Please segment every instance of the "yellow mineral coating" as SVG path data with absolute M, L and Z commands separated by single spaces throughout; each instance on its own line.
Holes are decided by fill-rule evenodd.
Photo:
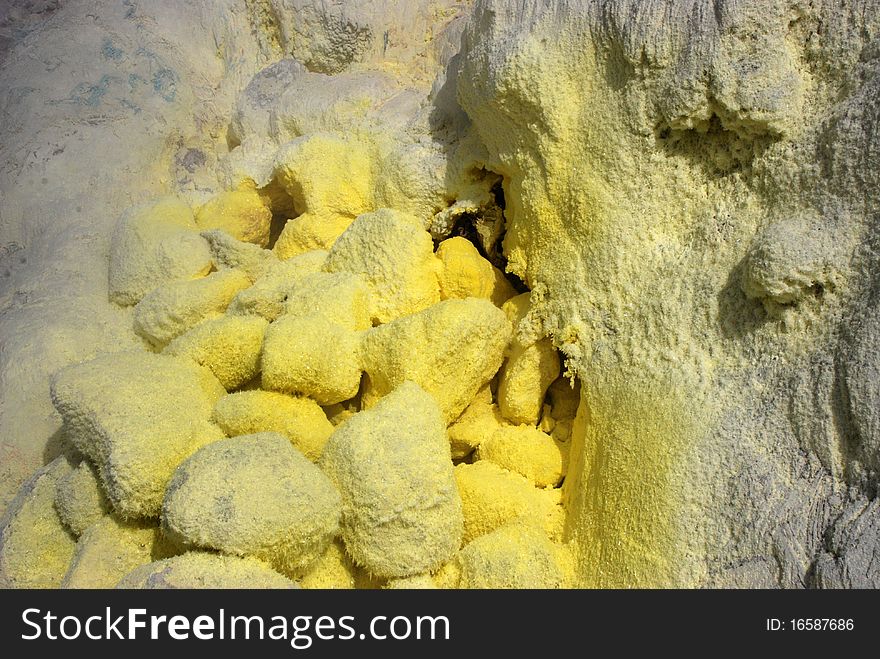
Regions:
M 163 351 L 165 354 L 189 358 L 210 370 L 227 391 L 238 388 L 259 374 L 262 345 L 268 322 L 259 316 L 241 316 L 225 315 L 215 318 L 205 320 L 170 342 Z
M 264 562 L 250 557 L 245 558 L 200 552 L 188 552 L 179 556 L 154 562 L 136 568 L 120 580 L 116 587 L 127 589 L 291 589 L 298 588 L 296 583 L 275 571 Z
M 241 291 L 250 287 L 252 283 L 243 272 L 236 270 L 221 270 L 197 280 L 172 283 L 154 290 L 141 299 L 134 308 L 134 331 L 155 347 L 161 349 L 174 339 L 204 320 L 222 314 L 236 295 Z
M 333 426 L 319 405 L 311 399 L 291 396 L 271 391 L 254 390 L 233 393 L 221 398 L 214 407 L 212 420 L 230 436 L 245 435 L 269 431 L 277 432 L 283 435 L 310 460 L 315 462 L 319 459 L 325 444 L 333 430 Z
M 304 317 L 284 316 L 270 324 L 265 336 L 262 361 L 262 386 L 269 390 L 308 396 L 322 405 L 328 405 L 350 399 L 358 393 L 362 373 L 358 333 L 335 323 L 320 314 Z
M 556 441 L 548 434 L 530 426 L 510 426 L 496 430 L 489 439 L 481 443 L 475 455 L 476 460 L 487 460 L 523 476 L 537 487 L 556 487 L 565 476 L 568 464 L 568 445 Z
M 359 410 L 350 408 L 341 403 L 337 403 L 327 406 L 323 406 L 323 409 L 330 423 L 335 427 L 349 418 Z
M 288 220 L 285 224 L 272 250 L 278 259 L 286 260 L 312 250 L 329 250 L 340 236 L 354 221 L 354 217 L 346 215 L 323 215 L 308 212 Z
M 489 299 L 497 306 L 503 305 L 507 300 L 516 295 L 516 292 L 503 273 L 480 255 L 474 244 L 462 237 L 453 237 L 441 242 L 437 248 L 436 255 L 443 265 L 439 277 L 441 299 L 475 297 Z
M 392 579 L 387 582 L 385 588 L 392 590 L 410 590 L 433 589 L 439 588 L 430 574 L 423 574 L 404 578 Z
M 338 532 L 342 507 L 341 497 L 331 481 L 280 433 L 265 432 L 219 440 L 199 450 L 179 466 L 167 488 L 162 509 L 162 528 L 171 540 L 184 549 L 213 549 L 231 555 L 256 557 L 267 562 L 280 572 L 292 577 L 300 575 L 322 554 Z
M 325 266 L 327 272 L 348 272 L 363 276 L 371 292 L 373 307 L 373 322 L 386 323 L 398 317 L 423 310 L 440 300 L 438 275 L 442 265 L 434 255 L 432 238 L 415 217 L 389 209 L 381 209 L 375 212 L 360 215 L 338 239 L 330 250 Z
M 298 582 L 303 589 L 353 589 L 357 587 L 359 570 L 349 558 L 341 541 L 337 540 L 331 543 L 324 552 L 301 577 Z
M 59 480 L 69 475 L 72 469 L 64 457 L 59 457 L 39 471 L 24 484 L 0 521 L 0 588 L 58 588 L 74 552 L 75 541 L 60 519 L 54 505 L 55 494 Z
M 346 217 L 353 219 L 363 213 L 373 210 L 373 158 L 368 146 L 356 138 L 349 139 L 323 133 L 317 133 L 295 139 L 280 148 L 275 160 L 275 176 L 293 200 L 294 211 L 300 215 L 307 213 L 323 218 Z
M 446 563 L 433 573 L 432 578 L 435 585 L 438 589 L 456 589 L 459 585 L 461 577 L 461 571 L 460 566 L 454 556 L 453 559 Z
M 686 482 L 680 470 L 687 468 L 680 458 L 688 448 L 692 438 L 700 433 L 699 419 L 707 410 L 695 410 L 693 401 L 687 400 L 679 388 L 685 381 L 656 383 L 637 373 L 624 373 L 619 380 L 613 379 L 596 386 L 584 387 L 584 398 L 572 432 L 571 463 L 563 490 L 569 514 L 566 535 L 573 541 L 581 583 L 594 587 L 662 587 L 672 583 L 691 584 L 694 576 L 688 563 L 677 560 L 690 542 L 699 542 L 698 530 L 680 522 L 684 503 L 691 489 L 677 485 Z
M 486 588 L 494 589 L 541 588 L 561 588 L 571 584 L 572 576 L 570 559 L 566 556 L 567 548 L 550 541 L 541 529 L 529 524 L 515 522 L 501 527 L 468 543 L 458 554 L 456 560 L 460 567 L 461 575 L 458 587 L 471 589 Z
M 460 464 L 455 467 L 455 477 L 463 508 L 464 520 L 463 542 L 467 543 L 480 536 L 490 532 L 511 521 L 522 518 L 545 530 L 554 539 L 558 536 L 561 511 L 558 491 L 538 489 L 523 477 L 488 461 L 479 461 L 472 464 Z
M 461 415 L 447 429 L 453 459 L 461 459 L 472 453 L 481 443 L 487 440 L 499 429 L 505 424 L 497 407 L 492 401 L 491 386 L 487 383 L 479 390 L 474 398 Z
M 564 376 L 556 379 L 548 388 L 547 393 L 547 398 L 551 406 L 551 413 L 553 418 L 558 422 L 565 419 L 574 419 L 577 413 L 578 407 L 580 403 L 580 381 L 575 379 L 574 384 L 571 379 Z
M 420 312 L 405 316 L 366 332 L 361 346 L 364 368 L 370 379 L 371 398 L 375 399 L 384 395 L 407 380 L 415 382 L 437 400 L 448 424 L 456 419 L 476 394 L 498 371 L 510 334 L 510 326 L 503 312 L 486 299 L 468 298 L 442 301 Z
M 119 305 L 133 305 L 155 288 L 169 283 L 203 277 L 209 273 L 212 266 L 211 254 L 207 243 L 199 234 L 191 208 L 175 197 L 160 198 L 130 209 L 118 222 L 111 238 L 109 276 L 109 299 Z
M 336 428 L 328 441 L 319 464 L 342 493 L 343 503 L 342 535 L 348 552 L 355 562 L 373 574 L 390 578 L 411 576 L 432 571 L 447 561 L 460 546 L 462 531 L 461 501 L 456 488 L 442 414 L 433 398 L 413 382 L 405 382 L 378 402 L 372 409 L 358 413 Z
M 64 368 L 52 377 L 51 384 L 52 402 L 63 418 L 66 431 L 73 445 L 95 464 L 104 490 L 117 513 L 126 518 L 158 516 L 166 485 L 180 462 L 202 446 L 225 436 L 221 429 L 209 422 L 214 403 L 225 390 L 208 370 L 187 359 L 148 353 L 108 353 L 93 360 Z
M 253 285 L 237 294 L 228 307 L 227 313 L 238 315 L 259 315 L 271 322 L 283 314 L 287 297 L 304 277 L 321 271 L 328 255 L 327 251 L 313 250 L 284 261 L 273 263 L 269 266 L 264 275 L 254 281 Z
M 539 420 L 546 392 L 551 383 L 559 376 L 561 363 L 557 352 L 548 338 L 535 339 L 527 320 L 531 308 L 530 293 L 524 293 L 509 300 L 503 308 L 514 327 L 514 334 L 506 353 L 506 360 L 499 375 L 498 404 L 502 416 L 515 424 L 525 424 L 536 425 Z
M 221 192 L 196 210 L 195 221 L 200 230 L 220 229 L 239 240 L 263 247 L 268 246 L 272 214 L 270 208 L 265 204 L 252 182 L 242 184 L 239 189 Z
M 153 523 L 124 522 L 108 514 L 89 527 L 82 535 L 77 543 L 75 552 L 60 587 L 73 589 L 94 588 L 112 588 L 128 573 L 139 566 L 147 564 L 160 557 L 162 543 L 158 526 Z
M 363 330 L 371 327 L 371 309 L 370 290 L 361 276 L 343 272 L 337 273 L 320 272 L 305 276 L 290 293 L 285 304 L 285 315 L 292 317 L 300 317 L 319 314 L 337 324 L 352 330 Z
M 67 474 L 59 479 L 56 490 L 54 504 L 60 519 L 75 537 L 79 537 L 88 527 L 110 512 L 110 504 L 99 483 L 96 471 L 90 462 L 84 459 Z
M 274 267 L 278 265 L 278 258 L 271 250 L 263 249 L 257 245 L 248 242 L 244 242 L 221 230 L 208 230 L 200 234 L 208 243 L 214 264 L 216 269 L 234 269 L 244 272 L 251 281 L 255 282 L 264 276 Z

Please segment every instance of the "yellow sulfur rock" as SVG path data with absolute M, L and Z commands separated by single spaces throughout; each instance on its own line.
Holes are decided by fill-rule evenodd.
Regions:
M 281 148 L 276 156 L 275 171 L 276 178 L 292 198 L 295 212 L 301 215 L 307 213 L 323 218 L 334 217 L 347 217 L 352 219 L 365 212 L 372 210 L 372 158 L 367 147 L 359 141 L 321 133 L 313 133 L 293 140 Z
M 209 246 L 216 269 L 234 269 L 244 272 L 251 281 L 255 282 L 266 274 L 278 264 L 278 259 L 271 250 L 263 249 L 257 245 L 239 240 L 222 230 L 212 230 L 208 231 L 202 231 L 200 235 L 206 240 Z
M 449 426 L 447 430 L 453 459 L 461 459 L 468 455 L 483 442 L 489 439 L 495 431 L 503 427 L 504 422 L 497 407 L 492 401 L 492 395 L 489 383 L 480 389 L 475 397 L 457 420 Z
M 59 517 L 74 536 L 79 537 L 87 528 L 110 512 L 110 504 L 100 485 L 95 469 L 88 460 L 83 460 L 67 474 L 59 479 L 55 493 L 54 504 Z
M 227 556 L 201 552 L 188 552 L 182 555 L 137 567 L 119 581 L 116 588 L 133 589 L 291 589 L 298 588 L 297 584 L 272 569 L 265 563 L 256 559 Z
M 149 564 L 155 557 L 154 552 L 161 544 L 159 528 L 154 524 L 124 522 L 108 515 L 91 525 L 79 539 L 73 558 L 61 584 L 61 588 L 113 588 L 121 578 L 140 565 Z
M 103 488 L 117 513 L 124 517 L 154 517 L 158 515 L 166 485 L 180 462 L 202 446 L 225 435 L 209 421 L 214 404 L 225 391 L 209 371 L 189 360 L 147 353 L 119 353 L 105 355 L 94 360 L 62 369 L 51 380 L 52 401 L 62 416 L 67 433 L 75 447 L 91 460 L 97 468 Z
M 432 579 L 435 585 L 438 589 L 454 589 L 458 588 L 461 576 L 461 571 L 459 565 L 454 556 L 453 559 L 443 565 L 432 575 Z
M 272 322 L 284 313 L 285 303 L 290 293 L 305 276 L 321 271 L 328 253 L 320 250 L 314 250 L 284 261 L 277 262 L 271 265 L 263 276 L 254 281 L 253 285 L 237 294 L 228 307 L 227 313 L 237 315 L 258 315 Z
M 362 275 L 370 289 L 373 303 L 373 321 L 380 323 L 386 323 L 398 317 L 423 310 L 440 300 L 438 277 L 441 264 L 434 256 L 431 235 L 422 228 L 418 218 L 388 209 L 382 209 L 358 217 L 338 239 L 331 249 L 324 268 L 330 272 L 347 272 Z
M 269 431 L 277 432 L 285 436 L 290 442 L 313 462 L 317 461 L 329 436 L 334 428 L 319 405 L 311 399 L 295 397 L 275 392 L 254 390 L 230 394 L 218 400 L 213 412 L 213 421 L 230 436 L 245 435 Z
M 337 324 L 353 330 L 363 330 L 371 327 L 370 298 L 370 291 L 363 279 L 359 276 L 348 273 L 333 273 L 321 272 L 308 275 L 302 279 L 289 295 L 285 307 L 285 314 L 292 317 L 300 317 L 317 314 L 322 315 Z
M 171 540 L 184 549 L 204 548 L 240 556 L 252 556 L 267 562 L 280 572 L 289 576 L 302 574 L 323 553 L 338 531 L 341 512 L 341 498 L 331 481 L 280 433 L 265 432 L 219 440 L 199 450 L 179 466 L 167 488 L 162 509 L 162 527 Z
M 525 320 L 530 310 L 530 292 L 509 299 L 503 308 L 514 327 L 514 335 L 506 354 L 507 358 L 499 376 L 498 404 L 503 416 L 515 424 L 537 425 L 547 389 L 559 375 L 561 363 L 558 354 L 548 338 L 536 338 Z
M 502 467 L 521 475 L 538 487 L 556 487 L 566 474 L 568 459 L 568 446 L 555 441 L 551 436 L 531 426 L 511 426 L 498 429 L 490 438 L 480 444 L 476 454 L 477 460 L 488 460 Z
M 134 331 L 160 350 L 171 341 L 204 320 L 222 314 L 238 292 L 251 286 L 251 282 L 243 272 L 235 270 L 222 270 L 197 280 L 173 283 L 155 290 L 147 295 L 136 305 L 134 315 Z
M 74 552 L 75 540 L 62 523 L 53 505 L 58 481 L 70 473 L 71 469 L 65 457 L 60 457 L 41 469 L 23 485 L 0 521 L 0 588 L 58 588 Z
M 438 246 L 436 255 L 443 265 L 439 277 L 441 299 L 475 297 L 488 299 L 498 307 L 517 293 L 501 271 L 480 255 L 474 244 L 462 237 L 454 237 L 443 241 Z
M 306 252 L 319 249 L 323 250 L 330 249 L 339 237 L 351 224 L 354 220 L 354 216 L 344 215 L 323 215 L 308 212 L 288 220 L 285 224 L 273 248 L 273 252 L 278 258 L 283 260 L 292 258 Z
M 470 298 L 463 300 L 446 300 L 418 313 L 403 317 L 368 331 L 362 339 L 363 365 L 370 378 L 370 394 L 373 399 L 384 395 L 407 380 L 415 382 L 437 400 L 448 424 L 457 418 L 482 386 L 493 377 L 501 363 L 504 349 L 510 337 L 510 326 L 503 312 L 486 300 Z
M 356 395 L 360 385 L 361 371 L 358 334 L 352 330 L 337 324 L 323 316 L 315 315 L 304 317 L 283 317 L 270 324 L 264 341 L 262 363 L 262 384 L 265 389 L 308 396 L 322 405 L 328 405 L 346 400 Z
M 322 555 L 312 565 L 299 581 L 300 586 L 305 589 L 353 589 L 357 587 L 359 571 L 348 556 L 341 541 L 337 540 L 330 544 Z
M 111 239 L 109 273 L 109 297 L 112 302 L 123 305 L 134 305 L 145 295 L 157 287 L 173 282 L 203 277 L 209 273 L 213 264 L 207 242 L 200 236 L 190 208 L 176 197 L 163 197 L 151 202 L 132 208 L 117 224 Z
M 562 511 L 557 490 L 539 490 L 523 477 L 487 461 L 480 461 L 473 464 L 460 464 L 455 467 L 455 478 L 463 506 L 464 522 L 464 533 L 463 542 L 467 543 L 475 538 L 490 532 L 511 521 L 522 518 L 545 530 L 553 537 L 557 535 Z
M 413 383 L 406 382 L 385 397 L 370 410 L 358 413 L 336 428 L 328 441 L 319 464 L 339 489 L 343 498 L 343 518 L 342 535 L 348 552 L 355 562 L 376 575 L 392 578 L 405 577 L 432 571 L 448 560 L 460 545 L 462 530 L 461 502 L 456 490 L 442 416 L 433 398 Z
M 268 321 L 258 316 L 239 316 L 226 315 L 206 320 L 174 339 L 163 352 L 174 356 L 187 357 L 210 370 L 220 382 L 226 390 L 236 389 L 252 379 L 259 373 L 262 344 Z
M 563 588 L 571 581 L 570 560 L 566 555 L 567 549 L 551 542 L 540 528 L 527 524 L 513 523 L 502 527 L 469 543 L 459 552 L 457 559 L 461 572 L 459 587 L 471 589 L 490 588 L 516 589 L 527 588 Z
M 195 214 L 195 221 L 198 227 L 203 230 L 219 229 L 242 241 L 264 247 L 268 246 L 272 216 L 272 212 L 252 185 L 243 185 L 237 190 L 225 191 L 217 195 L 198 209 Z
M 413 576 L 389 580 L 385 587 L 386 589 L 395 590 L 437 589 L 437 586 L 430 574 L 423 574 Z

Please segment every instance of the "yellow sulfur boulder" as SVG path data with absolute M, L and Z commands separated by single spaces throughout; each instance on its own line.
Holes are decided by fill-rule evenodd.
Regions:
M 355 139 L 348 139 L 324 133 L 315 133 L 299 137 L 281 147 L 276 157 L 275 176 L 292 199 L 295 212 L 300 215 L 308 213 L 321 218 L 346 217 L 353 219 L 362 213 L 373 210 L 372 187 L 372 157 L 366 145 Z
M 209 421 L 214 404 L 224 390 L 210 372 L 191 361 L 164 355 L 134 352 L 111 354 L 63 369 L 51 379 L 52 402 L 61 415 L 72 444 L 95 464 L 104 490 L 117 513 L 124 517 L 154 517 L 158 515 L 166 485 L 180 462 L 202 446 L 224 436 L 223 431 Z
M 221 270 L 201 279 L 174 283 L 156 289 L 139 301 L 134 310 L 134 331 L 155 347 L 161 349 L 171 341 L 204 320 L 222 314 L 238 292 L 251 286 L 251 282 L 243 272 L 236 270 Z
M 57 512 L 61 520 L 74 536 L 79 537 L 87 528 L 110 512 L 110 504 L 99 483 L 96 471 L 90 462 L 84 459 L 67 474 L 59 479 L 56 489 L 54 504 Z
M 440 300 L 438 277 L 441 264 L 433 255 L 433 243 L 429 233 L 423 229 L 417 218 L 389 209 L 360 215 L 337 240 L 330 251 L 325 267 L 328 272 L 347 272 L 362 275 L 370 289 L 373 302 L 373 321 L 380 323 L 386 323 L 398 317 L 423 310 Z
M 230 394 L 218 400 L 213 412 L 213 421 L 230 436 L 245 435 L 269 431 L 277 432 L 283 435 L 312 462 L 318 461 L 326 442 L 333 430 L 333 426 L 319 405 L 313 400 L 269 391 L 253 390 Z
M 371 327 L 370 290 L 360 276 L 349 273 L 333 273 L 321 272 L 305 276 L 290 293 L 285 304 L 285 314 L 292 317 L 300 317 L 318 314 L 344 327 L 354 330 L 363 330 Z
M 185 333 L 172 340 L 163 352 L 170 355 L 187 357 L 210 370 L 227 391 L 238 388 L 255 377 L 259 373 L 262 342 L 269 322 L 258 316 L 239 316 L 225 315 L 203 321 Z
M 463 506 L 465 543 L 494 530 L 507 523 L 520 518 L 527 520 L 548 532 L 554 538 L 558 534 L 562 512 L 558 490 L 539 490 L 523 477 L 488 461 L 480 461 L 473 464 L 460 464 L 455 467 L 455 478 Z
M 228 307 L 227 313 L 235 315 L 258 315 L 272 322 L 284 313 L 286 299 L 304 277 L 321 271 L 326 260 L 327 252 L 319 250 L 314 250 L 287 260 L 273 263 L 262 277 L 254 281 L 253 285 L 237 294 Z
M 253 558 L 245 558 L 201 552 L 188 552 L 179 556 L 158 561 L 137 567 L 120 580 L 116 588 L 133 589 L 293 589 L 298 588 L 297 584 L 274 570 L 265 563 Z
M 499 429 L 480 445 L 476 453 L 477 460 L 487 460 L 521 475 L 538 487 L 555 487 L 561 482 L 565 475 L 568 463 L 568 445 L 556 441 L 550 435 L 530 426 L 510 426 Z
M 62 588 L 78 589 L 87 588 L 112 588 L 127 574 L 138 566 L 150 563 L 155 558 L 154 553 L 162 544 L 158 525 L 147 523 L 125 522 L 108 515 L 91 525 L 79 539 L 73 558 L 61 584 Z
M 41 469 L 23 485 L 0 521 L 0 588 L 58 588 L 74 552 L 75 540 L 62 523 L 53 505 L 58 481 L 70 473 L 71 469 L 65 457 L 60 457 Z
M 331 481 L 280 433 L 265 432 L 219 440 L 199 450 L 179 466 L 167 488 L 162 510 L 162 527 L 172 541 L 186 549 L 200 548 L 217 550 L 230 555 L 252 556 L 265 561 L 287 576 L 302 574 L 323 553 L 338 531 L 341 512 L 341 498 Z
M 542 530 L 532 525 L 516 523 L 502 527 L 467 544 L 459 553 L 456 559 L 460 567 L 459 588 L 476 589 L 488 589 L 561 588 L 570 583 L 570 558 L 566 555 L 567 549 L 550 541 Z
M 474 244 L 462 237 L 453 237 L 441 242 L 437 248 L 436 255 L 443 265 L 439 277 L 441 299 L 475 297 L 488 299 L 499 307 L 517 293 L 501 271 L 496 268 L 486 259 L 481 256 Z
M 109 299 L 119 305 L 133 305 L 155 288 L 176 281 L 182 281 L 203 277 L 209 273 L 212 266 L 211 254 L 207 242 L 200 236 L 190 207 L 175 197 L 164 197 L 132 208 L 117 223 L 111 239 L 109 271 Z
M 221 192 L 198 209 L 195 214 L 195 222 L 201 230 L 219 229 L 239 240 L 263 247 L 268 246 L 272 217 L 272 213 L 252 183 L 243 185 L 239 189 Z
M 357 333 L 320 315 L 312 315 L 307 317 L 285 316 L 270 324 L 264 341 L 262 363 L 262 380 L 263 388 L 284 393 L 299 394 L 310 397 L 322 405 L 328 405 L 350 399 L 358 393 L 362 373 L 359 349 L 359 337 Z
M 285 224 L 273 248 L 273 252 L 279 259 L 286 260 L 312 250 L 326 250 L 331 248 L 338 238 L 351 224 L 354 220 L 354 216 L 344 215 L 325 215 L 308 212 L 288 220 Z
M 460 459 L 466 457 L 483 442 L 489 439 L 495 432 L 503 426 L 504 422 L 497 407 L 492 401 L 492 394 L 488 382 L 479 390 L 474 398 L 461 415 L 447 429 L 453 459 Z
M 530 309 L 530 293 L 525 293 L 509 300 L 503 307 L 514 328 L 514 335 L 506 353 L 507 358 L 499 375 L 498 396 L 498 405 L 503 417 L 515 424 L 536 425 L 539 420 L 548 386 L 559 376 L 561 364 L 558 353 L 548 338 L 537 338 L 526 320 Z
M 319 464 L 343 495 L 342 537 L 352 559 L 373 574 L 390 578 L 411 576 L 432 571 L 448 560 L 460 545 L 462 530 L 461 502 L 456 489 L 442 415 L 433 398 L 415 384 L 406 382 L 386 396 L 371 409 L 354 415 L 336 429 L 329 439 Z
M 411 380 L 433 396 L 439 404 L 447 423 L 454 421 L 482 387 L 495 375 L 502 361 L 504 349 L 510 337 L 510 326 L 503 312 L 486 300 L 470 298 L 463 300 L 447 300 L 436 304 L 423 311 L 406 316 L 368 331 L 362 341 L 363 365 L 369 376 L 370 395 L 372 399 L 383 396 L 407 380 Z
M 217 269 L 234 269 L 244 272 L 251 281 L 255 282 L 266 274 L 278 264 L 278 259 L 273 252 L 248 242 L 244 242 L 221 230 L 208 230 L 200 234 L 207 242 L 211 251 L 213 261 Z

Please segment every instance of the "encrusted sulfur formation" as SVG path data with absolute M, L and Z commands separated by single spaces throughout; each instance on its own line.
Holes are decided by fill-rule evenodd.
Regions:
M 121 579 L 116 587 L 130 589 L 293 589 L 298 587 L 295 582 L 273 570 L 264 562 L 248 557 L 227 556 L 201 552 L 188 552 L 179 556 L 154 562 L 135 568 Z
M 154 517 L 158 515 L 166 485 L 179 463 L 200 447 L 224 436 L 221 430 L 209 421 L 215 401 L 225 392 L 210 372 L 189 360 L 169 356 L 144 353 L 121 353 L 107 355 L 63 369 L 52 378 L 51 389 L 53 403 L 61 414 L 72 443 L 96 465 L 103 488 L 117 513 L 125 517 Z
M 212 267 L 211 255 L 207 243 L 199 234 L 191 209 L 176 197 L 162 197 L 129 210 L 117 224 L 111 240 L 109 274 L 109 300 L 122 305 L 133 305 L 155 288 L 177 281 L 184 281 L 206 276 Z
M 521 475 L 538 487 L 555 487 L 559 485 L 566 473 L 568 460 L 568 445 L 556 441 L 549 435 L 533 427 L 527 426 L 511 426 L 498 429 L 487 439 L 480 444 L 476 454 L 477 459 L 489 461 Z
M 110 505 L 100 485 L 95 468 L 89 461 L 84 459 L 68 473 L 60 478 L 57 485 L 54 501 L 55 508 L 61 520 L 74 536 L 78 537 L 91 525 L 110 512 Z
M 220 317 L 205 320 L 170 342 L 163 352 L 170 355 L 187 357 L 210 370 L 226 390 L 233 390 L 248 382 L 258 375 L 260 368 L 260 358 L 264 335 L 269 322 L 258 316 L 239 316 L 225 315 Z
M 374 574 L 386 577 L 407 577 L 436 569 L 458 549 L 462 534 L 461 501 L 455 484 L 442 414 L 433 398 L 413 382 L 404 382 L 369 410 L 358 413 L 336 428 L 326 446 L 319 464 L 342 492 L 343 504 L 342 536 L 348 552 L 356 562 Z
M 499 429 L 506 425 L 497 406 L 492 401 L 492 392 L 488 382 L 477 393 L 469 405 L 462 413 L 447 429 L 453 459 L 461 459 L 469 455 L 479 446 L 486 441 Z
M 61 588 L 112 588 L 128 573 L 139 566 L 147 564 L 157 558 L 156 554 L 161 553 L 162 542 L 158 526 L 154 523 L 125 522 L 108 515 L 90 526 L 80 537 L 68 569 L 61 584 Z
M 349 328 L 338 324 L 324 315 L 284 316 L 269 325 L 263 346 L 262 367 L 262 384 L 264 388 L 279 392 L 304 395 L 312 398 L 322 405 L 328 405 L 346 400 L 356 395 L 360 384 L 362 368 L 358 333 Z
M 198 209 L 195 214 L 195 222 L 200 230 L 221 230 L 241 241 L 264 247 L 268 246 L 272 214 L 253 185 L 244 185 L 238 189 L 221 192 Z
M 475 297 L 488 299 L 499 307 L 516 294 L 514 289 L 503 273 L 480 255 L 474 244 L 462 237 L 453 237 L 441 242 L 437 248 L 436 255 L 443 264 L 439 277 L 441 299 Z
M 425 309 L 440 300 L 438 277 L 441 265 L 434 255 L 430 234 L 424 230 L 417 218 L 394 210 L 382 209 L 360 215 L 333 244 L 324 268 L 330 272 L 346 272 L 362 275 L 370 289 L 373 303 L 373 321 L 386 323 L 398 317 Z
M 63 478 L 70 474 L 71 468 L 64 457 L 60 457 L 39 470 L 22 488 L 0 521 L 0 588 L 59 588 L 74 552 L 75 540 L 63 524 L 56 511 L 54 504 L 57 483 Z
M 136 305 L 134 315 L 134 331 L 157 348 L 161 348 L 202 321 L 223 313 L 238 293 L 251 286 L 251 282 L 243 272 L 236 270 L 222 270 L 197 280 L 173 283 L 156 289 L 147 295 Z
M 202 448 L 179 466 L 167 488 L 162 510 L 162 526 L 171 539 L 183 548 L 213 549 L 231 555 L 256 557 L 267 562 L 280 572 L 293 577 L 300 574 L 319 558 L 338 531 L 341 511 L 341 497 L 330 480 L 283 436 L 272 431 L 220 440 Z
M 314 400 L 264 390 L 253 390 L 233 393 L 220 398 L 214 407 L 212 419 L 230 437 L 271 431 L 282 434 L 300 451 L 314 463 L 319 459 L 325 444 L 333 430 L 333 426 L 322 409 Z
M 337 324 L 353 330 L 363 330 L 371 327 L 371 306 L 370 291 L 362 277 L 348 273 L 332 273 L 320 272 L 305 276 L 289 294 L 285 304 L 285 315 L 291 317 L 301 317 L 313 315 L 320 315 Z
M 364 368 L 370 379 L 370 395 L 375 398 L 381 397 L 408 380 L 416 383 L 437 400 L 447 424 L 457 418 L 480 388 L 493 377 L 501 363 L 504 349 L 510 337 L 510 326 L 503 312 L 486 299 L 444 300 L 418 313 L 414 313 L 373 329 L 364 336 L 361 349 Z

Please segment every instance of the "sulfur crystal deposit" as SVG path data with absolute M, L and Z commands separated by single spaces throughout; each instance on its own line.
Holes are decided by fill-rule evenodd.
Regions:
M 56 3 L 40 14 L 25 8 L 1 17 L 0 88 L 5 90 L 0 187 L 0 585 L 12 587 L 273 588 L 879 587 L 880 465 L 880 1 L 418 0 L 402 3 L 302 0 L 198 0 L 142 5 Z

